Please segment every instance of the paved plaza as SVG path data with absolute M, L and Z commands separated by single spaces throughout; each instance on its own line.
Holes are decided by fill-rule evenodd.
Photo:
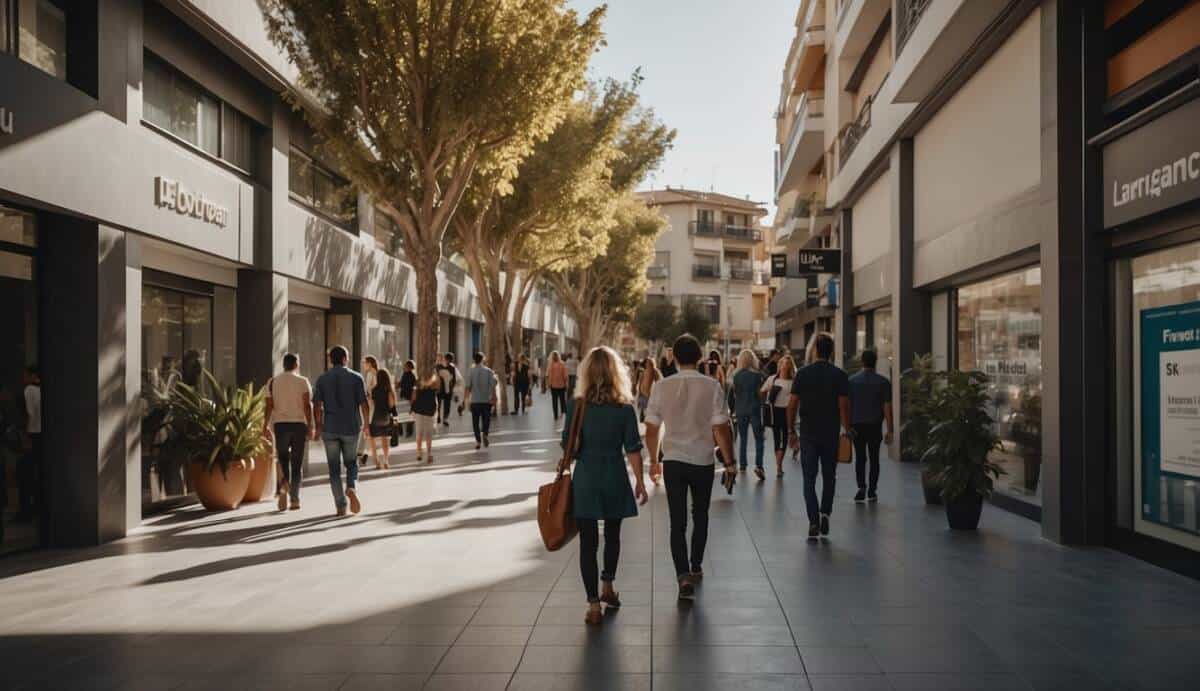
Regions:
M 584 625 L 585 599 L 576 564 L 578 542 L 557 555 L 544 552 L 533 520 L 537 486 L 549 478 L 558 453 L 547 400 L 540 397 L 530 416 L 499 420 L 489 450 L 475 452 L 465 417 L 437 440 L 434 465 L 415 465 L 409 444 L 395 451 L 391 472 L 366 472 L 360 490 L 366 509 L 360 516 L 337 520 L 323 481 L 304 487 L 303 510 L 278 514 L 270 501 L 220 515 L 189 508 L 154 518 L 124 541 L 86 550 L 36 553 L 0 561 L 0 688 L 9 689 L 296 689 L 308 690 L 443 689 L 543 691 L 577 689 L 867 690 L 902 689 L 1192 689 L 1200 675 L 1200 584 L 1106 549 L 1065 548 L 1041 539 L 1037 524 L 988 506 L 979 534 L 951 534 L 939 509 L 923 506 L 914 468 L 886 462 L 878 505 L 854 505 L 852 474 L 843 469 L 829 544 L 808 544 L 799 467 L 787 459 L 784 480 L 741 477 L 733 496 L 715 494 L 706 576 L 695 605 L 678 604 L 668 551 L 665 496 L 658 488 L 640 517 L 625 524 L 617 585 L 625 605 L 596 628 Z

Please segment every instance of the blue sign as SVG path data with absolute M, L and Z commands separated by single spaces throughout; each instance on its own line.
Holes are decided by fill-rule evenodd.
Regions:
M 1179 521 L 1171 521 L 1164 513 L 1169 510 L 1169 488 L 1180 481 L 1200 479 L 1200 301 L 1140 311 L 1142 515 L 1144 519 L 1181 528 Z

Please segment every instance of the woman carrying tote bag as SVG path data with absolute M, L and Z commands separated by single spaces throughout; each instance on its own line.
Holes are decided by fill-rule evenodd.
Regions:
M 573 509 L 580 536 L 580 569 L 589 604 L 585 619 L 588 624 L 600 624 L 602 620 L 601 604 L 613 609 L 621 607 L 619 597 L 613 586 L 620 553 L 620 530 L 623 519 L 637 516 L 639 503 L 645 504 L 648 497 L 643 478 L 642 445 L 627 368 L 612 348 L 602 346 L 590 350 L 579 367 L 578 398 L 568 406 L 563 442 L 567 446 L 576 411 L 580 413 L 578 444 L 573 457 L 575 468 L 572 475 L 573 493 Z M 599 521 L 604 521 L 603 570 L 598 570 Z M 636 484 L 631 488 L 626 460 L 632 469 Z

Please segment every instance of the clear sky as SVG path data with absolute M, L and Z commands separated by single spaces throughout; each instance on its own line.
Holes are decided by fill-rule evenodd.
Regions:
M 750 197 L 773 206 L 774 111 L 776 107 L 783 63 L 793 34 L 797 0 L 609 0 L 605 29 L 607 45 L 592 59 L 593 78 L 626 78 L 640 65 L 645 79 L 641 88 L 642 102 L 654 108 L 660 118 L 679 132 L 673 148 L 662 167 L 647 184 L 659 188 L 670 185 Z M 568 0 L 573 8 L 584 11 L 601 4 L 601 0 Z

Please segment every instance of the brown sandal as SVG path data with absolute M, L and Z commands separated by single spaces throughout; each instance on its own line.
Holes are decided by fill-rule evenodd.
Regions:
M 600 596 L 600 601 L 608 607 L 612 609 L 619 609 L 621 605 L 618 593 L 614 591 L 610 594 L 604 594 Z
M 601 610 L 597 604 L 593 609 L 591 606 L 585 616 L 585 623 L 589 625 L 599 625 L 602 623 L 603 615 Z

